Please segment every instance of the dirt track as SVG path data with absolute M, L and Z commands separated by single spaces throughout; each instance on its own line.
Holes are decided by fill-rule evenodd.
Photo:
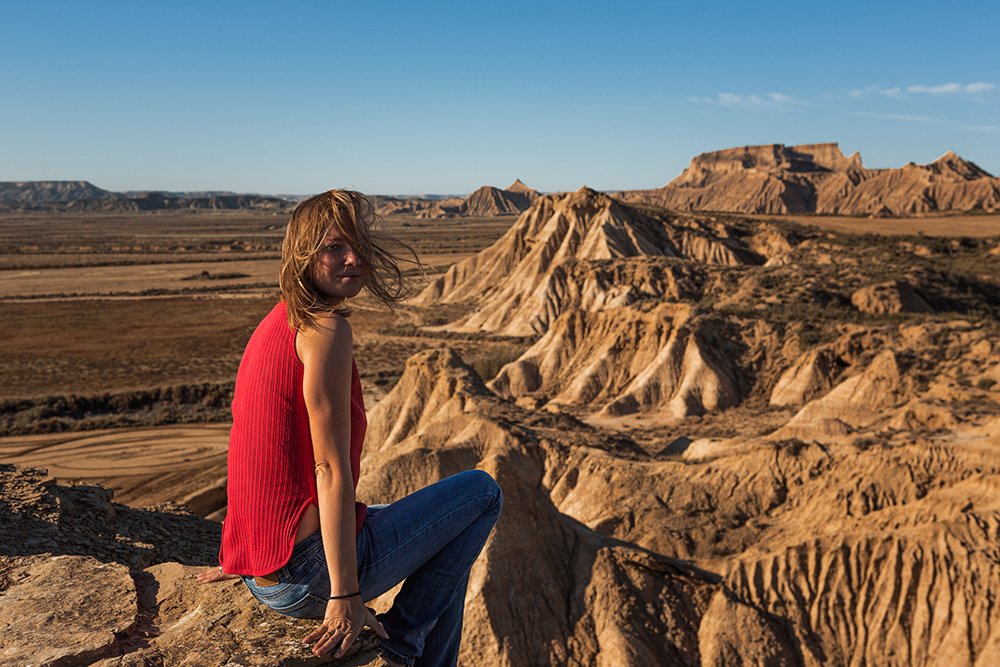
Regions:
M 115 490 L 115 499 L 119 502 L 140 506 L 181 499 L 225 476 L 229 424 L 207 424 L 195 426 L 171 426 L 152 429 L 128 429 L 12 437 L 0 439 L 0 461 L 48 469 L 49 473 L 64 483 L 70 481 L 97 483 Z

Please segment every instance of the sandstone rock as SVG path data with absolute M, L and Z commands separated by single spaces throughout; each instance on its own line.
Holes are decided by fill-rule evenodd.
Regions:
M 770 402 L 771 406 L 798 406 L 822 395 L 831 389 L 838 372 L 830 350 L 818 347 L 803 354 L 782 374 L 771 393 Z
M 508 192 L 522 194 L 532 203 L 541 196 L 538 191 L 526 185 L 519 179 L 516 179 L 513 183 L 505 189 Z
M 933 312 L 933 310 L 908 282 L 902 281 L 893 281 L 864 287 L 851 295 L 851 302 L 858 310 L 868 313 Z
M 726 667 L 736 664 L 782 667 L 799 665 L 798 652 L 793 643 L 786 638 L 777 621 L 754 608 L 738 602 L 726 590 L 719 590 L 714 596 L 700 626 L 699 635 L 704 637 L 699 646 L 701 663 L 705 667 Z
M 996 657 L 997 614 L 984 603 L 1000 576 L 996 563 L 984 557 L 978 549 L 942 526 L 889 539 L 860 536 L 816 540 L 753 563 L 739 563 L 727 581 L 741 599 L 753 599 L 764 609 L 790 620 L 803 665 L 812 666 L 836 664 L 893 664 L 899 655 L 904 663 L 916 665 L 951 664 L 985 664 Z M 776 579 L 772 574 L 779 571 L 785 573 Z M 891 597 L 879 592 L 893 590 Z
M 765 226 L 750 238 L 748 244 L 751 250 L 771 261 L 777 257 L 783 255 L 792 251 L 793 247 L 797 244 L 791 236 L 783 233 L 774 228 Z
M 896 430 L 930 430 L 949 429 L 957 425 L 958 421 L 951 410 L 942 406 L 914 400 L 900 408 L 888 423 L 889 427 Z
M 458 212 L 460 215 L 481 217 L 499 215 L 516 215 L 527 209 L 531 203 L 531 199 L 525 193 L 500 189 L 490 186 L 483 186 L 468 196 L 459 208 Z
M 3 568 L 0 577 L 5 583 L 0 600 L 0 662 L 9 665 L 86 665 L 119 653 L 118 635 L 127 635 L 136 623 L 138 612 L 135 585 L 126 566 L 102 563 L 91 557 L 38 555 L 25 558 Z
M 853 430 L 869 426 L 882 417 L 884 411 L 900 402 L 905 393 L 905 388 L 895 354 L 892 350 L 886 350 L 875 358 L 865 372 L 842 382 L 827 394 L 808 403 L 784 426 L 771 435 L 771 439 L 785 439 L 790 438 L 821 441 L 847 434 Z
M 127 667 L 176 664 L 265 666 L 318 664 L 300 641 L 318 623 L 281 617 L 256 602 L 240 581 L 201 585 L 193 576 L 218 561 L 219 525 L 187 513 L 141 510 L 120 506 L 109 520 L 110 490 L 89 486 L 63 487 L 34 470 L 0 465 L 0 501 L 16 526 L 17 542 L 5 534 L 0 560 L 0 663 L 7 665 L 98 665 L 102 667 Z M 126 534 L 149 534 L 142 560 L 132 558 Z M 94 528 L 106 522 L 115 527 L 123 548 L 111 547 Z M 344 664 L 363 665 L 374 659 L 370 652 Z M 186 565 L 169 561 L 171 557 L 200 564 Z M 75 539 L 82 528 L 91 540 Z M 362 646 L 373 646 L 370 632 Z M 11 522 L 0 523 L 7 532 Z

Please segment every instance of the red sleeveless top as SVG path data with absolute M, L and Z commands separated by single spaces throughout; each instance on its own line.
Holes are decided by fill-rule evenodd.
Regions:
M 300 521 L 309 504 L 318 504 L 309 421 L 303 394 L 303 366 L 295 350 L 296 331 L 288 326 L 286 305 L 280 302 L 262 321 L 249 340 L 239 367 L 232 406 L 233 421 L 228 452 L 227 514 L 223 527 L 220 562 L 227 573 L 261 576 L 274 572 L 289 560 Z M 367 425 L 359 374 L 352 360 L 351 403 L 351 471 L 355 490 L 360 476 L 360 459 Z M 356 503 L 357 531 L 361 528 L 367 509 L 363 503 Z

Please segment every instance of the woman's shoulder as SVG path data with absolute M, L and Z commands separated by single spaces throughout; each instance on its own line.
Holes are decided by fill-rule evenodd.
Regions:
M 353 330 L 348 320 L 339 315 L 331 313 L 314 319 L 309 323 L 302 326 L 298 331 L 296 338 L 296 348 L 303 361 L 314 355 L 329 356 L 331 355 L 353 357 Z

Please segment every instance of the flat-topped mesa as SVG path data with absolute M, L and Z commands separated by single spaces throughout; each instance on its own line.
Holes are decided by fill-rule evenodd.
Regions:
M 950 152 L 927 166 L 910 163 L 899 169 L 869 169 L 863 166 L 858 152 L 846 158 L 835 142 L 787 146 L 779 144 L 740 147 L 705 153 L 695 157 L 681 175 L 660 189 L 617 193 L 623 201 L 648 203 L 679 211 L 717 211 L 757 214 L 781 214 L 812 213 L 873 217 L 916 215 L 941 211 L 1000 210 L 1000 181 L 982 169 Z
M 26 203 L 42 203 L 72 201 L 84 199 L 97 199 L 122 198 L 123 195 L 105 190 L 85 181 L 14 181 L 12 182 L 0 182 L 0 201 L 12 201 Z
M 688 168 L 668 184 L 668 187 L 701 187 L 711 182 L 716 177 L 735 172 L 754 170 L 777 174 L 785 172 L 807 173 L 812 172 L 843 172 L 855 169 L 864 169 L 859 152 L 848 158 L 842 153 L 837 143 L 818 143 L 787 147 L 782 144 L 773 144 L 739 147 L 704 153 L 693 158 Z

